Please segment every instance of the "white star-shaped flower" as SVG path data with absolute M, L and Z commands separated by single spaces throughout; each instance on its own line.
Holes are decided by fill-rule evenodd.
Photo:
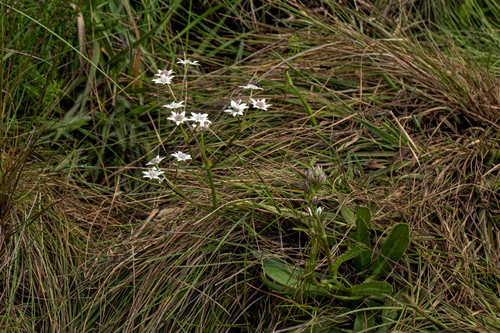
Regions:
M 170 109 L 173 109 L 185 107 L 184 104 L 183 106 L 184 101 L 179 101 L 181 102 L 171 102 L 171 103 L 167 105 L 164 105 L 162 106 Z
M 192 111 L 191 116 L 192 114 L 191 118 L 188 119 L 191 121 L 193 121 L 199 123 L 201 126 L 201 124 L 206 122 L 211 123 L 207 118 L 208 118 L 208 114 L 194 113 Z
M 241 110 L 235 110 L 231 108 L 229 109 L 224 110 L 224 112 L 228 112 L 229 113 L 234 117 L 237 115 L 239 115 L 243 116 L 243 111 Z
M 265 99 L 257 100 L 259 99 L 250 99 L 250 101 L 253 105 L 254 108 L 257 108 L 266 111 L 268 107 L 273 106 L 270 104 L 266 104 Z
M 167 118 L 167 120 L 171 120 L 175 122 L 177 126 L 182 123 L 189 120 L 185 115 L 185 111 L 177 113 L 173 111 L 171 111 L 171 116 Z
M 160 163 L 165 157 L 160 157 L 158 154 L 157 156 L 150 161 L 151 162 L 146 163 L 146 165 L 155 165 Z
M 191 155 L 183 153 L 183 152 L 178 151 L 178 152 L 171 154 L 172 156 L 176 157 L 177 161 L 180 162 L 184 161 L 189 160 L 191 159 Z
M 157 84 L 171 84 L 171 81 L 174 76 L 168 76 L 164 74 L 161 74 L 159 78 L 151 80 Z
M 247 89 L 257 90 L 258 89 L 262 90 L 264 89 L 254 84 L 250 84 L 250 83 L 245 86 L 239 86 L 240 88 Z
M 243 111 L 248 108 L 247 104 L 245 103 L 241 103 L 241 99 L 236 102 L 232 100 L 231 101 L 231 108 L 223 111 L 226 112 L 230 112 L 233 117 L 237 115 L 243 115 Z
M 143 178 L 157 179 L 160 184 L 163 180 L 163 178 L 158 177 L 165 172 L 161 171 L 160 171 L 155 167 L 153 167 L 153 168 L 147 171 L 143 171 L 144 175 Z
M 175 73 L 174 72 L 173 70 L 158 70 L 158 73 L 153 76 L 159 76 L 164 75 L 169 76 Z
M 189 59 L 183 60 L 178 58 L 178 60 L 177 64 L 181 64 L 186 65 L 190 64 L 191 65 L 197 65 L 195 66 L 199 65 L 198 61 L 194 60 L 196 61 L 192 61 Z

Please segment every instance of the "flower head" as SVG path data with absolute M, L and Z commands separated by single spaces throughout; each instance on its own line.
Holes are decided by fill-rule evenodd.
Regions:
M 157 84 L 171 84 L 171 81 L 174 76 L 168 76 L 162 73 L 158 79 L 155 79 L 151 80 Z
M 254 84 L 250 84 L 250 83 L 244 86 L 239 86 L 240 88 L 247 89 L 257 90 L 258 89 L 262 90 L 264 89 Z
M 304 188 L 307 192 L 311 191 L 314 192 L 320 189 L 322 185 L 326 182 L 326 175 L 320 166 L 313 166 L 313 168 L 305 172 L 305 179 L 306 177 L 305 183 L 307 183 L 307 189 L 309 189 L 309 191 L 306 190 L 306 186 L 304 186 Z
M 235 110 L 231 108 L 224 110 L 224 112 L 232 113 L 231 114 L 234 118 L 236 115 L 240 115 L 243 116 L 243 111 L 241 110 Z
M 167 105 L 164 105 L 162 106 L 170 109 L 173 109 L 185 107 L 184 104 L 183 106 L 184 101 L 179 101 L 181 102 L 171 102 L 171 103 Z
M 208 118 L 208 114 L 194 113 L 192 111 L 191 116 L 192 114 L 191 118 L 188 119 L 191 121 L 193 121 L 198 123 L 201 125 L 206 122 L 211 123 L 207 118 Z
M 165 157 L 160 157 L 158 154 L 157 156 L 150 161 L 151 162 L 146 163 L 146 165 L 155 165 L 160 163 Z
M 196 61 L 192 61 L 189 59 L 183 60 L 178 58 L 179 62 L 178 60 L 177 64 L 181 63 L 180 64 L 186 65 L 190 64 L 191 65 L 197 65 L 195 66 L 199 65 L 198 61 L 194 60 Z
M 174 72 L 173 70 L 158 70 L 158 73 L 153 76 L 160 76 L 162 75 L 169 76 L 175 73 Z
M 143 171 L 144 175 L 143 178 L 157 179 L 160 184 L 163 180 L 163 178 L 158 177 L 165 172 L 161 171 L 160 171 L 155 167 L 153 167 L 153 168 L 147 171 Z
M 191 159 L 191 155 L 183 153 L 183 152 L 178 151 L 178 152 L 171 154 L 172 156 L 176 157 L 177 161 L 180 162 Z
M 267 104 L 265 103 L 265 99 L 257 100 L 259 99 L 255 99 L 251 98 L 250 101 L 253 105 L 254 108 L 260 109 L 266 111 L 267 111 L 268 106 L 269 107 L 273 105 Z
M 182 123 L 183 123 L 188 120 L 189 120 L 185 115 L 185 111 L 177 113 L 173 111 L 171 111 L 171 116 L 167 118 L 167 120 L 171 120 L 175 122 L 177 126 Z
M 237 115 L 243 115 L 243 111 L 248 108 L 248 107 L 246 103 L 241 103 L 241 99 L 236 102 L 232 100 L 231 101 L 231 108 L 223 111 L 226 112 L 231 113 L 231 116 L 232 114 L 234 118 Z

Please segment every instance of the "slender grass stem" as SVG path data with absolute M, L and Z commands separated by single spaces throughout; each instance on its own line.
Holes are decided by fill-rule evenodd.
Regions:
M 200 134 L 201 152 L 203 160 L 205 165 L 204 168 L 208 174 L 211 190 L 213 204 L 213 208 L 216 209 L 218 208 L 218 201 L 212 174 L 210 161 L 208 159 L 206 155 L 204 144 L 203 133 L 201 132 Z

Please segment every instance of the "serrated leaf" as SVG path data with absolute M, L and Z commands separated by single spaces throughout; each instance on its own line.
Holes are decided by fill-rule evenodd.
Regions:
M 410 241 L 410 233 L 409 224 L 401 223 L 395 226 L 389 235 L 381 251 L 381 255 L 378 256 L 370 268 L 373 273 L 372 274 L 371 279 L 375 279 L 381 274 L 390 270 L 391 267 L 402 257 L 409 245 Z
M 352 295 L 363 295 L 379 297 L 383 297 L 383 294 L 388 294 L 388 295 L 392 294 L 393 290 L 392 286 L 388 283 L 384 281 L 373 281 L 371 282 L 365 282 L 361 284 L 354 286 L 349 289 Z
M 332 273 L 331 271 L 332 276 L 337 277 L 339 268 L 342 263 L 348 260 L 356 258 L 363 250 L 362 246 L 355 246 L 346 252 L 337 259 L 332 268 Z

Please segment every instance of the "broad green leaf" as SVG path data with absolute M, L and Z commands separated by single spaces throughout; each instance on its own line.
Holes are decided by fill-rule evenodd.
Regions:
M 267 276 L 272 279 L 279 284 L 290 289 L 282 289 L 281 291 L 285 292 L 294 293 L 298 290 L 303 291 L 308 294 L 312 296 L 318 295 L 319 296 L 327 296 L 329 295 L 326 291 L 315 286 L 311 284 L 305 282 L 298 279 L 303 273 L 303 271 L 294 267 L 289 266 L 285 263 L 283 264 L 275 261 L 275 260 L 270 259 L 264 261 L 264 265 L 263 269 Z
M 293 289 L 282 285 L 277 283 L 275 283 L 266 278 L 266 277 L 262 272 L 261 274 L 261 278 L 264 283 L 265 284 L 271 289 L 275 291 L 281 292 L 289 294 L 293 292 L 294 291 Z
M 370 279 L 372 280 L 377 278 L 381 274 L 390 270 L 390 269 L 401 257 L 405 252 L 410 242 L 410 232 L 409 225 L 404 223 L 398 223 L 393 229 L 389 235 L 381 251 L 381 255 L 378 256 L 370 268 L 373 273 Z
M 356 219 L 353 212 L 344 204 L 341 207 L 341 213 L 344 218 L 349 225 L 353 225 L 356 221 Z
M 363 312 L 357 312 L 356 314 L 354 323 L 353 332 L 359 332 L 365 330 L 364 317 L 365 317 Z
M 353 332 L 367 332 L 373 327 L 376 325 L 375 316 L 374 312 L 369 310 L 366 311 L 358 312 L 357 311 L 355 321 L 354 323 Z
M 371 217 L 370 211 L 369 209 L 365 207 L 357 206 L 355 210 L 357 219 L 362 219 L 368 226 L 370 229 Z
M 381 319 L 382 317 L 382 323 L 375 333 L 385 333 L 389 331 L 396 322 L 396 320 L 398 316 L 398 312 L 391 308 L 390 309 L 384 308 L 382 311 Z M 386 302 L 385 306 L 387 306 L 391 307 L 393 302 L 394 301 L 390 301 L 390 303 Z
M 264 266 L 263 269 L 267 276 L 268 276 L 280 284 L 288 287 L 297 289 L 298 288 L 304 285 L 304 283 L 298 281 L 293 275 L 293 274 L 288 272 L 277 269 L 273 267 Z
M 346 252 L 337 259 L 332 268 L 332 270 L 331 274 L 333 277 L 337 277 L 339 268 L 342 263 L 348 260 L 356 258 L 362 251 L 363 250 L 362 246 L 355 246 Z
M 353 233 L 352 238 L 357 244 L 364 245 L 365 249 L 354 259 L 354 265 L 357 272 L 361 272 L 370 262 L 371 258 L 371 244 L 370 239 L 371 217 L 369 209 L 365 207 L 358 206 L 356 209 L 356 216 L 357 214 L 356 224 L 357 228 L 355 232 Z
M 361 284 L 348 288 L 352 295 L 366 295 L 378 297 L 383 297 L 383 294 L 388 294 L 388 295 L 392 294 L 393 290 L 392 286 L 388 283 L 384 281 L 374 281 L 370 282 L 365 282 Z

